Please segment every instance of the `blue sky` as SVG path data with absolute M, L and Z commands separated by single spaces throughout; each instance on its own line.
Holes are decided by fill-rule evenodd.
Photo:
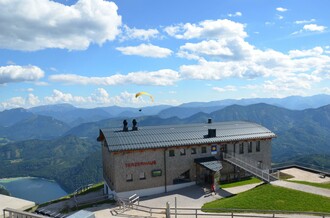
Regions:
M 282 97 L 293 95 L 307 96 L 324 93 L 330 95 L 330 15 L 328 11 L 330 2 L 323 0 L 248 0 L 217 0 L 191 1 L 119 0 L 115 1 L 93 0 L 60 0 L 56 1 L 40 0 L 0 0 L 0 110 L 18 107 L 28 108 L 39 105 L 63 103 L 69 103 L 78 107 L 97 107 L 114 105 L 136 107 L 165 104 L 176 105 L 187 102 L 199 101 L 204 102 L 231 98 Z M 135 98 L 135 93 L 145 91 L 154 95 L 154 103 L 147 96 Z

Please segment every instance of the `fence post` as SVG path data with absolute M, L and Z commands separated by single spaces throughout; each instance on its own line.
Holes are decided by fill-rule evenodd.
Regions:
M 197 209 L 195 209 L 195 214 L 196 218 L 197 218 L 198 214 L 197 216 L 198 212 L 197 214 Z
M 175 218 L 177 218 L 177 197 L 175 197 Z
M 170 204 L 168 201 L 166 204 L 166 218 L 170 218 Z

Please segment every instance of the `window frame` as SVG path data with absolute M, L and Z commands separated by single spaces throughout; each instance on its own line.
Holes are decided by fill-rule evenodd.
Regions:
M 133 174 L 131 173 L 127 174 L 126 175 L 126 182 L 132 182 L 133 180 Z
M 144 172 L 140 172 L 139 175 L 139 180 L 146 180 L 146 173 Z M 140 176 L 143 175 L 143 177 Z
M 186 149 L 184 148 L 180 148 L 180 156 L 185 156 L 186 154 Z
M 195 148 L 191 148 L 191 153 L 192 155 L 197 154 L 197 149 Z
M 259 141 L 257 141 L 256 146 L 256 152 L 260 152 L 261 148 L 261 142 Z
M 244 154 L 244 143 L 240 143 L 239 146 L 239 154 Z
M 208 147 L 205 146 L 201 147 L 201 152 L 202 154 L 206 154 L 207 152 L 207 148 Z
M 248 153 L 252 153 L 253 147 L 253 146 L 252 142 L 249 142 L 248 147 Z
M 170 150 L 169 151 L 169 157 L 174 157 L 175 155 L 175 151 L 176 150 L 172 149 Z

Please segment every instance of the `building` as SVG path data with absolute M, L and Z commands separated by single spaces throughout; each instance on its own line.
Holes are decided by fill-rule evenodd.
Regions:
M 268 173 L 271 168 L 271 139 L 277 136 L 266 128 L 258 124 L 244 121 L 222 122 L 213 122 L 210 118 L 207 123 L 194 124 L 139 127 L 134 119 L 133 126 L 129 129 L 126 119 L 123 123 L 123 129 L 101 129 L 98 139 L 102 144 L 103 175 L 105 183 L 105 194 L 114 193 L 119 196 L 129 196 L 135 193 L 142 196 L 166 192 L 194 184 L 209 186 L 213 184 L 219 184 L 223 181 L 238 179 L 246 176 L 250 176 L 252 171 L 244 170 L 244 167 L 240 167 L 231 160 L 237 160 L 260 170 Z

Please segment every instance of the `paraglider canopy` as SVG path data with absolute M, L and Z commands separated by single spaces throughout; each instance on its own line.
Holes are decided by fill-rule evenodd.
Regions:
M 152 95 L 146 92 L 142 92 L 144 91 L 136 93 L 135 97 L 137 98 L 138 97 L 142 95 L 146 95 L 150 97 L 151 101 L 154 102 L 154 99 Z

